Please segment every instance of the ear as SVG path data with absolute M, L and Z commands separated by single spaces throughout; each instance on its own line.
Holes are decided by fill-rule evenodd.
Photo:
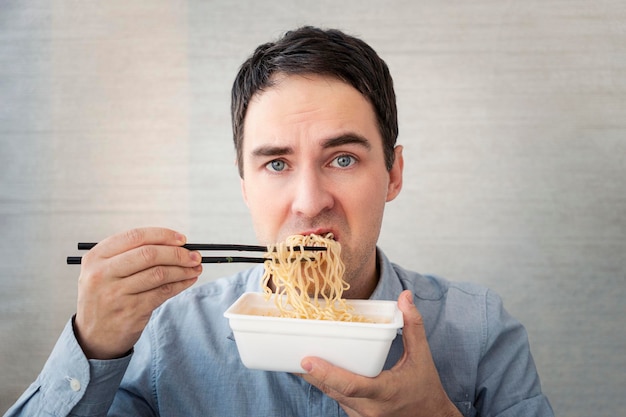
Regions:
M 394 148 L 395 159 L 391 169 L 389 172 L 389 181 L 386 202 L 389 202 L 396 198 L 400 192 L 402 187 L 403 177 L 403 165 L 404 165 L 402 152 L 403 148 L 400 144 Z

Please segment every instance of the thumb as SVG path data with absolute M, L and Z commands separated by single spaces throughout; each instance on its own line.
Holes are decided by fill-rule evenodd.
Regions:
M 404 290 L 400 295 L 398 299 L 398 307 L 403 314 L 404 326 L 402 331 L 405 355 L 410 355 L 416 350 L 421 348 L 423 343 L 427 343 L 423 320 L 421 315 L 414 303 L 413 293 L 408 290 Z

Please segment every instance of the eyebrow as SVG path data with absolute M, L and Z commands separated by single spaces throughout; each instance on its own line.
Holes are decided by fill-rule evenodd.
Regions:
M 360 135 L 352 133 L 347 133 L 349 134 L 344 134 L 337 137 L 328 139 L 322 142 L 322 148 L 329 148 L 336 147 L 344 145 L 352 144 L 361 145 L 367 149 L 371 149 L 371 145 L 370 141 L 366 138 Z
M 362 146 L 367 149 L 371 149 L 371 142 L 361 135 L 350 133 L 341 135 L 340 136 L 327 139 L 322 142 L 322 147 L 325 149 L 347 145 L 354 144 Z M 269 145 L 265 146 L 260 146 L 252 151 L 252 155 L 256 157 L 260 157 L 288 155 L 293 154 L 294 151 L 292 147 L 288 146 L 274 146 Z
M 293 149 L 291 147 L 279 146 L 275 146 L 266 145 L 255 148 L 251 154 L 256 157 L 277 156 L 284 155 L 288 155 L 293 153 Z

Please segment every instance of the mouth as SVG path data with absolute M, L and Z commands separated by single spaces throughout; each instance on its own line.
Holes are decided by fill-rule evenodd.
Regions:
M 298 233 L 304 236 L 312 235 L 313 234 L 318 236 L 327 237 L 333 240 L 338 241 L 339 241 L 338 237 L 336 232 L 331 229 L 323 229 L 319 228 L 321 229 L 310 230 Z

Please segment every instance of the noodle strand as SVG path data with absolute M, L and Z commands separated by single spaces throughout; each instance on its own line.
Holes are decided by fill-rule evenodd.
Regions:
M 275 303 L 281 317 L 341 321 L 364 321 L 363 317 L 351 314 L 353 309 L 342 297 L 343 293 L 350 285 L 343 280 L 345 268 L 340 256 L 341 250 L 340 244 L 333 239 L 332 232 L 324 236 L 314 235 L 294 235 L 289 237 L 283 242 L 269 247 L 266 256 L 265 269 L 262 281 L 262 286 L 268 300 L 272 294 L 270 286 L 270 280 L 275 288 Z M 323 246 L 328 249 L 322 251 L 305 251 L 303 246 Z

